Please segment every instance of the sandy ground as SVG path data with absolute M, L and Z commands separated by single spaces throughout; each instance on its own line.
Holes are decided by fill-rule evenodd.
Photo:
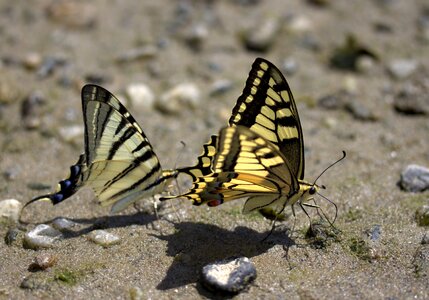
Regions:
M 19 242 L 10 246 L 0 242 L 0 298 L 22 299 L 39 298 L 49 299 L 128 298 L 138 289 L 144 298 L 162 299 L 177 298 L 195 299 L 221 297 L 204 289 L 198 281 L 199 272 L 205 264 L 227 257 L 245 255 L 255 264 L 258 274 L 256 281 L 236 298 L 293 299 L 429 299 L 429 260 L 422 260 L 422 272 L 416 272 L 415 255 L 428 250 L 419 244 L 427 228 L 417 226 L 414 216 L 417 208 L 428 203 L 428 193 L 414 194 L 401 191 L 397 186 L 400 172 L 410 163 L 429 167 L 428 115 L 407 115 L 396 112 L 393 105 L 398 93 L 408 85 L 423 82 L 417 97 L 428 97 L 429 42 L 420 37 L 419 21 L 424 17 L 425 1 L 333 1 L 321 7 L 302 1 L 166 1 L 66 1 L 41 1 L 36 3 L 0 1 L 0 47 L 1 63 L 0 144 L 0 200 L 14 198 L 24 203 L 34 196 L 51 191 L 83 149 L 83 136 L 70 137 L 69 128 L 81 127 L 80 89 L 85 82 L 101 79 L 101 85 L 123 98 L 125 88 L 132 83 L 144 83 L 152 89 L 157 98 L 177 84 L 189 82 L 196 84 L 201 93 L 195 108 L 185 106 L 178 113 L 167 115 L 157 110 L 126 104 L 149 138 L 165 168 L 191 164 L 209 136 L 224 126 L 243 86 L 252 62 L 259 55 L 282 67 L 285 59 L 292 59 L 299 67 L 286 77 L 297 101 L 304 133 L 306 152 L 306 177 L 310 182 L 329 164 L 341 156 L 341 150 L 347 150 L 347 159 L 326 173 L 319 181 L 329 188 L 323 193 L 338 205 L 338 217 L 335 226 L 340 230 L 319 247 L 304 236 L 309 224 L 306 215 L 298 211 L 295 230 L 291 236 L 292 219 L 281 222 L 273 235 L 265 241 L 260 242 L 270 229 L 270 222 L 257 214 L 244 215 L 240 213 L 244 201 L 235 201 L 216 208 L 194 207 L 182 200 L 173 201 L 160 208 L 160 219 L 151 211 L 151 199 L 141 200 L 139 210 L 133 207 L 118 215 L 109 215 L 108 208 L 99 207 L 90 191 L 84 190 L 55 208 L 46 203 L 31 206 L 25 216 L 31 224 L 19 227 L 27 231 L 39 223 L 46 223 L 59 216 L 69 218 L 81 224 L 51 249 L 36 251 L 23 248 Z M 362 48 L 372 53 L 377 59 L 361 62 L 361 72 L 339 70 L 328 66 L 333 50 L 344 44 L 347 34 L 353 34 Z M 347 89 L 357 106 L 367 108 L 376 120 L 358 120 L 345 109 L 326 109 L 317 104 L 319 98 Z M 272 19 L 280 26 L 266 52 L 247 51 L 242 40 L 248 30 L 262 25 Z M 121 238 L 121 244 L 104 248 L 89 241 L 86 235 L 94 227 L 105 229 Z M 404 78 L 395 79 L 386 71 L 391 61 L 409 58 L 418 64 L 416 70 Z M 37 91 L 43 95 L 44 103 L 31 108 L 29 115 L 36 119 L 36 126 L 21 116 L 24 98 Z M 34 71 L 29 56 L 32 52 L 43 59 L 56 58 L 61 60 L 52 73 L 42 76 L 36 61 Z M 49 253 L 57 258 L 56 264 L 46 271 L 34 272 L 29 266 L 39 253 Z M 155 47 L 155 52 L 142 58 L 120 63 L 116 59 L 129 50 L 146 46 Z M 210 94 L 217 80 L 227 80 L 232 83 L 231 89 L 216 95 Z M 188 39 L 198 26 L 204 29 L 196 48 Z M 381 228 L 381 236 L 370 242 L 367 231 Z M 34 281 L 32 289 L 21 288 L 23 279 Z M 73 280 L 66 282 L 59 280 L 61 274 L 72 274 Z M 332 206 L 325 204 L 325 209 L 331 217 L 335 212 Z M 3 238 L 8 227 L 1 225 L 0 232 Z M 312 210 L 313 222 L 318 220 L 317 214 Z

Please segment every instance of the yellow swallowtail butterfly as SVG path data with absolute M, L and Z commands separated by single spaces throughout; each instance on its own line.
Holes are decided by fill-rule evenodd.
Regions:
M 161 200 L 182 197 L 189 199 L 195 205 L 206 203 L 210 206 L 217 206 L 226 201 L 248 197 L 243 209 L 244 213 L 269 207 L 281 212 L 286 205 L 292 205 L 298 202 L 302 205 L 311 200 L 320 187 L 314 183 L 304 182 L 304 146 L 302 130 L 296 105 L 288 83 L 278 68 L 265 59 L 257 58 L 253 64 L 242 94 L 239 98 L 229 121 L 230 127 L 226 127 L 221 130 L 219 137 L 212 136 L 211 141 L 204 145 L 204 150 L 198 159 L 197 165 L 183 170 L 194 178 L 192 189 L 181 195 L 161 198 Z
M 44 195 L 34 198 L 25 205 L 26 206 L 37 201 L 49 201 L 54 205 L 60 203 L 74 194 L 83 186 L 89 186 L 94 190 L 100 204 L 104 206 L 112 205 L 111 212 L 115 214 L 140 199 L 162 192 L 166 184 L 177 175 L 177 171 L 171 170 L 162 170 L 159 161 L 143 131 L 125 107 L 121 104 L 117 98 L 104 88 L 94 85 L 85 85 L 82 89 L 82 105 L 85 130 L 84 143 L 84 153 L 80 155 L 78 162 L 70 168 L 70 176 L 59 183 L 56 193 Z

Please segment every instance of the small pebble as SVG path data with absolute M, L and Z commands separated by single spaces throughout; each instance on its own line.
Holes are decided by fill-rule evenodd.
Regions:
M 236 3 L 242 5 L 256 5 L 260 3 L 262 1 L 260 0 L 234 0 L 231 2 Z
M 246 33 L 244 36 L 244 40 L 245 46 L 248 50 L 262 52 L 268 51 L 277 39 L 278 35 L 281 25 L 279 20 L 275 18 L 269 18 L 264 20 L 258 20 L 257 25 Z
M 194 50 L 198 51 L 202 50 L 205 40 L 207 40 L 209 32 L 207 27 L 203 24 L 199 24 L 195 26 L 192 26 L 189 32 L 185 34 L 185 40 L 189 47 Z
M 40 66 L 37 71 L 37 76 L 41 79 L 45 78 L 53 74 L 56 69 L 61 66 L 65 65 L 66 61 L 65 59 L 56 57 L 46 57 Z
M 8 81 L 4 79 L 0 79 L 0 104 L 9 104 L 14 102 L 18 100 L 19 96 L 18 91 L 20 90 L 15 87 L 13 83 Z
M 429 169 L 418 165 L 413 164 L 408 166 L 401 172 L 399 184 L 402 189 L 409 192 L 422 192 L 425 190 L 429 189 Z
M 0 202 L 0 223 L 7 223 L 5 224 L 13 223 L 17 223 L 19 219 L 22 206 L 21 202 L 15 199 L 6 199 L 1 201 Z
M 423 205 L 423 206 L 417 209 L 415 214 L 416 220 L 419 226 L 429 226 L 429 205 Z
M 381 226 L 382 225 L 375 225 L 370 229 L 366 231 L 368 232 L 366 232 L 371 241 L 375 242 L 376 241 L 380 239 L 382 233 Z
M 227 259 L 210 264 L 203 267 L 201 277 L 202 283 L 211 290 L 229 293 L 238 293 L 247 287 L 256 277 L 256 269 L 252 262 L 246 257 L 242 257 L 240 258 L 235 258 Z
M 35 52 L 31 53 L 29 53 L 24 57 L 23 62 L 22 61 L 24 67 L 30 70 L 34 70 L 39 68 L 42 62 L 42 58 L 40 54 Z
M 340 91 L 324 96 L 317 100 L 317 105 L 320 107 L 327 109 L 337 109 L 344 108 L 347 102 L 353 101 L 354 99 L 353 95 L 348 92 L 344 90 L 340 90 Z
M 31 270 L 45 270 L 51 267 L 56 264 L 57 260 L 57 257 L 54 255 L 46 253 L 42 253 L 38 255 L 37 255 L 34 260 L 30 267 Z
M 29 275 L 25 277 L 22 281 L 19 288 L 26 289 L 34 290 L 39 289 L 45 289 L 49 286 L 48 285 L 46 278 L 45 273 L 41 272 L 34 272 Z
M 73 0 L 69 1 L 53 1 L 47 8 L 47 14 L 50 18 L 52 20 L 71 28 L 84 29 L 93 27 L 96 23 L 97 19 L 96 19 L 98 11 L 96 6 L 90 2 L 84 2 Z
M 352 35 L 347 35 L 344 40 L 343 45 L 334 49 L 330 57 L 330 63 L 331 67 L 338 69 L 354 71 L 358 71 L 357 66 L 357 62 L 363 57 L 369 57 L 377 61 L 377 56 L 374 51 L 369 48 L 365 46 L 358 40 L 356 36 Z
M 94 230 L 88 234 L 88 238 L 95 243 L 104 247 L 108 247 L 114 245 L 119 244 L 121 240 L 119 237 L 104 230 Z
M 182 110 L 188 108 L 196 108 L 200 101 L 200 92 L 198 88 L 195 84 L 191 83 L 184 83 L 176 86 L 162 95 L 156 103 L 156 108 L 160 110 L 161 112 L 169 114 L 177 114 Z
M 134 83 L 136 84 L 131 84 L 126 87 L 126 91 L 125 92 L 127 97 L 130 101 L 132 106 L 137 108 L 141 108 L 143 110 L 148 110 L 152 109 L 155 101 L 155 96 L 151 89 L 147 85 L 139 83 Z
M 355 101 L 350 101 L 346 104 L 345 108 L 347 111 L 351 113 L 354 118 L 359 120 L 366 121 L 375 121 L 378 119 L 371 110 L 366 107 L 361 103 L 359 103 Z
M 132 62 L 133 61 L 143 59 L 151 58 L 155 57 L 158 51 L 158 50 L 155 46 L 151 45 L 147 45 L 142 47 L 130 49 L 120 54 L 116 57 L 116 61 L 120 63 Z
M 224 94 L 233 88 L 233 83 L 229 80 L 222 79 L 216 81 L 211 85 L 209 94 L 211 95 L 209 96 L 216 96 Z
M 299 67 L 299 65 L 297 61 L 293 58 L 288 58 L 284 60 L 282 66 L 282 70 L 285 75 L 292 75 L 296 73 Z
M 7 231 L 7 232 L 4 239 L 5 243 L 9 246 L 13 245 L 17 245 L 19 242 L 20 240 L 22 243 L 23 234 L 24 233 L 20 230 L 16 228 L 12 228 Z
M 421 243 L 421 244 L 425 245 L 429 244 L 429 232 L 426 232 L 422 238 Z
M 131 287 L 129 291 L 130 295 L 130 299 L 133 300 L 141 300 L 145 299 L 144 294 L 141 288 L 136 286 L 132 287 Z
M 393 105 L 396 111 L 402 113 L 406 114 L 413 115 L 429 114 L 429 95 L 425 92 L 424 88 L 420 88 L 416 86 L 412 85 L 407 85 L 395 96 L 394 100 Z
M 86 75 L 85 74 L 85 79 L 86 83 L 91 83 L 93 84 L 102 85 L 110 81 L 111 81 L 111 79 L 108 75 L 104 74 L 91 73 Z
M 319 6 L 326 6 L 330 4 L 332 2 L 329 0 L 307 0 L 308 3 Z
M 6 180 L 11 181 L 16 180 L 21 172 L 21 168 L 19 166 L 15 165 L 5 170 L 2 175 Z
M 84 134 L 84 127 L 80 125 L 71 125 L 66 127 L 61 127 L 58 129 L 61 137 L 62 138 L 67 142 L 72 142 L 77 139 L 79 139 L 79 141 Z
M 376 61 L 372 57 L 368 56 L 361 56 L 360 58 L 359 56 L 356 62 L 356 67 L 357 71 L 363 73 L 367 74 L 371 72 L 370 71 L 374 69 Z
M 288 24 L 288 30 L 296 34 L 304 33 L 308 32 L 312 30 L 314 26 L 312 21 L 311 20 L 311 19 L 306 16 L 302 15 L 298 15 L 300 16 L 292 16 L 289 21 Z
M 420 278 L 425 278 L 429 277 L 429 247 L 425 245 L 423 245 L 419 247 L 415 253 L 414 258 L 412 263 L 414 267 L 414 271 L 416 275 Z
M 398 79 L 404 79 L 412 75 L 417 69 L 419 65 L 417 61 L 412 59 L 398 59 L 392 61 L 388 64 L 387 69 L 389 73 L 393 78 Z
M 24 125 L 26 129 L 34 129 L 39 127 L 41 122 L 40 120 L 41 108 L 46 102 L 44 97 L 42 93 L 38 91 L 34 91 L 29 96 L 25 98 L 21 105 L 21 116 Z
M 78 224 L 66 218 L 61 217 L 57 217 L 52 223 L 52 226 L 56 229 L 60 231 L 63 231 L 70 230 Z
M 55 242 L 63 236 L 61 232 L 46 224 L 40 224 L 30 231 L 25 234 L 24 241 L 24 247 L 36 250 L 46 248 L 52 248 Z

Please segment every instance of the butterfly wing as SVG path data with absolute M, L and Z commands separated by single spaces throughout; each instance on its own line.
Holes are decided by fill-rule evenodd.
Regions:
M 177 197 L 184 197 L 190 200 L 196 205 L 207 203 L 213 207 L 224 202 L 240 198 L 257 196 L 259 200 L 258 205 L 245 207 L 245 212 L 269 205 L 281 198 L 295 192 L 299 188 L 297 180 L 293 175 L 283 155 L 270 143 L 256 133 L 242 126 L 228 127 L 221 130 L 218 140 L 217 149 L 213 162 L 213 173 L 197 178 L 189 192 Z
M 256 132 L 269 141 L 282 152 L 285 157 L 287 157 L 292 171 L 296 178 L 303 179 L 304 175 L 304 150 L 302 130 L 297 109 L 289 86 L 286 80 L 278 68 L 268 61 L 258 57 L 253 64 L 242 93 L 238 99 L 229 121 L 229 126 L 245 126 Z M 216 136 L 212 136 L 210 141 L 204 145 L 202 154 L 197 158 L 197 164 L 191 167 L 181 168 L 177 171 L 190 175 L 195 183 L 198 177 L 210 174 L 213 170 L 211 166 L 216 150 Z
M 101 205 L 105 206 L 112 205 L 112 212 L 118 212 L 139 199 L 154 194 L 162 189 L 162 183 L 176 175 L 173 171 L 162 171 L 159 161 L 143 131 L 132 116 L 116 97 L 103 88 L 95 85 L 85 85 L 82 90 L 82 105 L 85 128 L 85 151 L 76 165 L 71 168 L 76 170 L 68 179 L 61 181 L 69 183 L 66 185 L 62 184 L 56 193 L 38 197 L 31 201 L 49 199 L 54 205 L 66 199 L 76 192 L 81 186 L 86 185 L 92 187 Z
M 286 80 L 278 68 L 270 62 L 261 58 L 257 58 L 253 64 L 242 93 L 238 100 L 236 105 L 233 110 L 232 115 L 229 121 L 230 126 L 240 125 L 247 127 L 261 136 L 273 144 L 288 160 L 291 169 L 296 178 L 300 179 L 304 179 L 304 147 L 302 130 L 296 105 L 290 88 Z
M 200 177 L 212 173 L 212 165 L 215 153 L 216 153 L 216 145 L 218 137 L 217 135 L 212 135 L 209 142 L 208 142 L 203 145 L 203 149 L 202 153 L 198 156 L 196 165 L 190 167 L 186 167 L 177 169 L 178 172 L 187 174 L 187 175 L 191 176 L 194 182 Z

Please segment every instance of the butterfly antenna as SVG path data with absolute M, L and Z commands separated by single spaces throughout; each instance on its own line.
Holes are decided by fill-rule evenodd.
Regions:
M 346 153 L 343 149 L 342 154 L 343 152 L 343 156 L 339 159 L 330 165 L 321 172 L 318 177 L 314 180 L 313 185 L 314 186 L 319 178 L 329 169 L 341 161 L 346 157 Z

